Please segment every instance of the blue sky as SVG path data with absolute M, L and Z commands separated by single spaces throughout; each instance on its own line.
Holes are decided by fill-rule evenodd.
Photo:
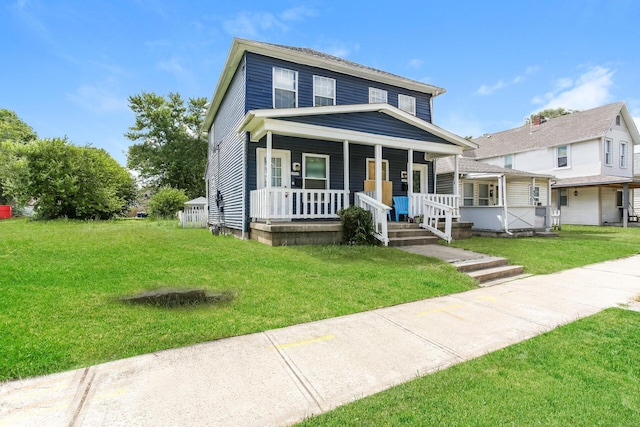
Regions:
M 12 109 L 42 137 L 68 136 L 71 142 L 104 148 L 124 166 L 130 141 L 123 136 L 135 119 L 128 106 L 128 96 L 146 91 L 161 94 L 178 91 L 183 97 L 211 97 L 234 36 L 287 45 L 312 48 L 376 68 L 445 88 L 447 92 L 434 100 L 434 123 L 462 136 L 475 136 L 519 126 L 530 113 L 551 107 L 586 109 L 624 99 L 640 127 L 640 2 L 633 0 L 441 1 L 338 1 L 324 0 L 290 1 L 94 0 L 4 0 L 0 6 L 0 108 Z

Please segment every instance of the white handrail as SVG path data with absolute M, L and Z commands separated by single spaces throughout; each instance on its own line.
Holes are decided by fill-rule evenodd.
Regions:
M 446 205 L 453 208 L 453 212 L 452 213 L 454 218 L 460 218 L 459 199 L 458 195 L 448 194 L 437 194 L 417 193 L 413 193 L 412 196 L 410 206 L 411 209 L 410 216 L 414 217 L 417 216 L 424 215 L 423 206 L 424 206 L 423 201 L 426 200 Z
M 452 239 L 452 219 L 454 208 L 448 205 L 432 201 L 425 198 L 423 202 L 424 213 L 423 222 L 420 227 L 427 229 L 437 236 L 450 243 Z M 439 230 L 438 226 L 441 219 L 445 220 L 444 232 Z
M 387 212 L 392 208 L 361 192 L 355 194 L 355 205 L 367 210 L 372 213 L 375 231 L 375 237 L 382 242 L 386 247 L 389 243 L 387 223 Z

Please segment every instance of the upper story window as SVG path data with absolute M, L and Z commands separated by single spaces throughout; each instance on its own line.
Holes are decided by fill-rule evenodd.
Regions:
M 513 169 L 513 154 L 509 154 L 504 156 L 504 168 L 509 169 Z
M 621 117 L 622 116 L 618 115 L 616 117 L 616 122 L 615 122 L 617 126 L 620 126 L 621 124 Z
M 387 103 L 387 91 L 381 89 L 369 87 L 369 103 Z
M 612 140 L 608 139 L 605 139 L 604 144 L 604 164 L 608 166 L 612 166 Z
M 559 168 L 568 168 L 569 166 L 569 146 L 565 145 L 561 146 L 556 147 L 556 167 Z
M 415 116 L 416 114 L 416 99 L 415 97 L 399 94 L 398 97 L 398 108 L 411 114 Z
M 620 158 L 620 167 L 622 168 L 626 168 L 627 166 L 627 142 L 620 142 L 620 154 L 619 152 Z
M 291 70 L 277 67 L 273 67 L 273 108 L 293 108 L 297 107 L 298 77 L 298 72 Z
M 313 86 L 314 106 L 321 106 L 336 105 L 336 83 L 335 79 L 319 76 L 313 76 Z

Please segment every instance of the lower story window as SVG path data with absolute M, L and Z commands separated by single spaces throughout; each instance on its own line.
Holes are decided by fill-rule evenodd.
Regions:
M 568 206 L 568 193 L 566 188 L 564 189 L 560 189 L 560 206 Z
M 474 204 L 474 187 L 473 183 L 463 183 L 463 206 L 473 206 Z
M 303 173 L 304 181 L 303 185 L 305 189 L 329 189 L 329 155 L 309 154 L 303 154 Z
M 487 184 L 479 184 L 478 187 L 479 192 L 478 193 L 478 205 L 481 206 L 488 206 L 489 204 L 489 185 Z

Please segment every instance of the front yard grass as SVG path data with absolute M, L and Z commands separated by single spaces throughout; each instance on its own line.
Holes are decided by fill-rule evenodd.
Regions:
M 534 338 L 482 357 L 418 379 L 363 399 L 302 423 L 300 427 L 323 426 L 534 426 L 640 426 L 640 340 L 638 336 L 640 313 L 619 309 L 610 309 Z
M 0 380 L 51 373 L 159 350 L 260 331 L 463 291 L 477 287 L 471 279 L 444 262 L 383 247 L 273 247 L 225 236 L 213 237 L 207 230 L 181 229 L 175 221 L 136 220 L 99 222 L 5 220 L 0 223 Z M 203 288 L 207 290 L 235 290 L 238 296 L 230 304 L 218 307 L 166 308 L 122 304 L 118 299 L 145 290 L 161 288 Z
M 527 238 L 506 238 L 472 237 L 471 239 L 454 241 L 452 246 L 482 253 L 508 258 L 511 264 L 524 266 L 524 272 L 532 274 L 547 274 L 563 270 L 633 255 L 640 253 L 640 228 L 630 228 L 563 225 L 558 238 L 535 237 Z

